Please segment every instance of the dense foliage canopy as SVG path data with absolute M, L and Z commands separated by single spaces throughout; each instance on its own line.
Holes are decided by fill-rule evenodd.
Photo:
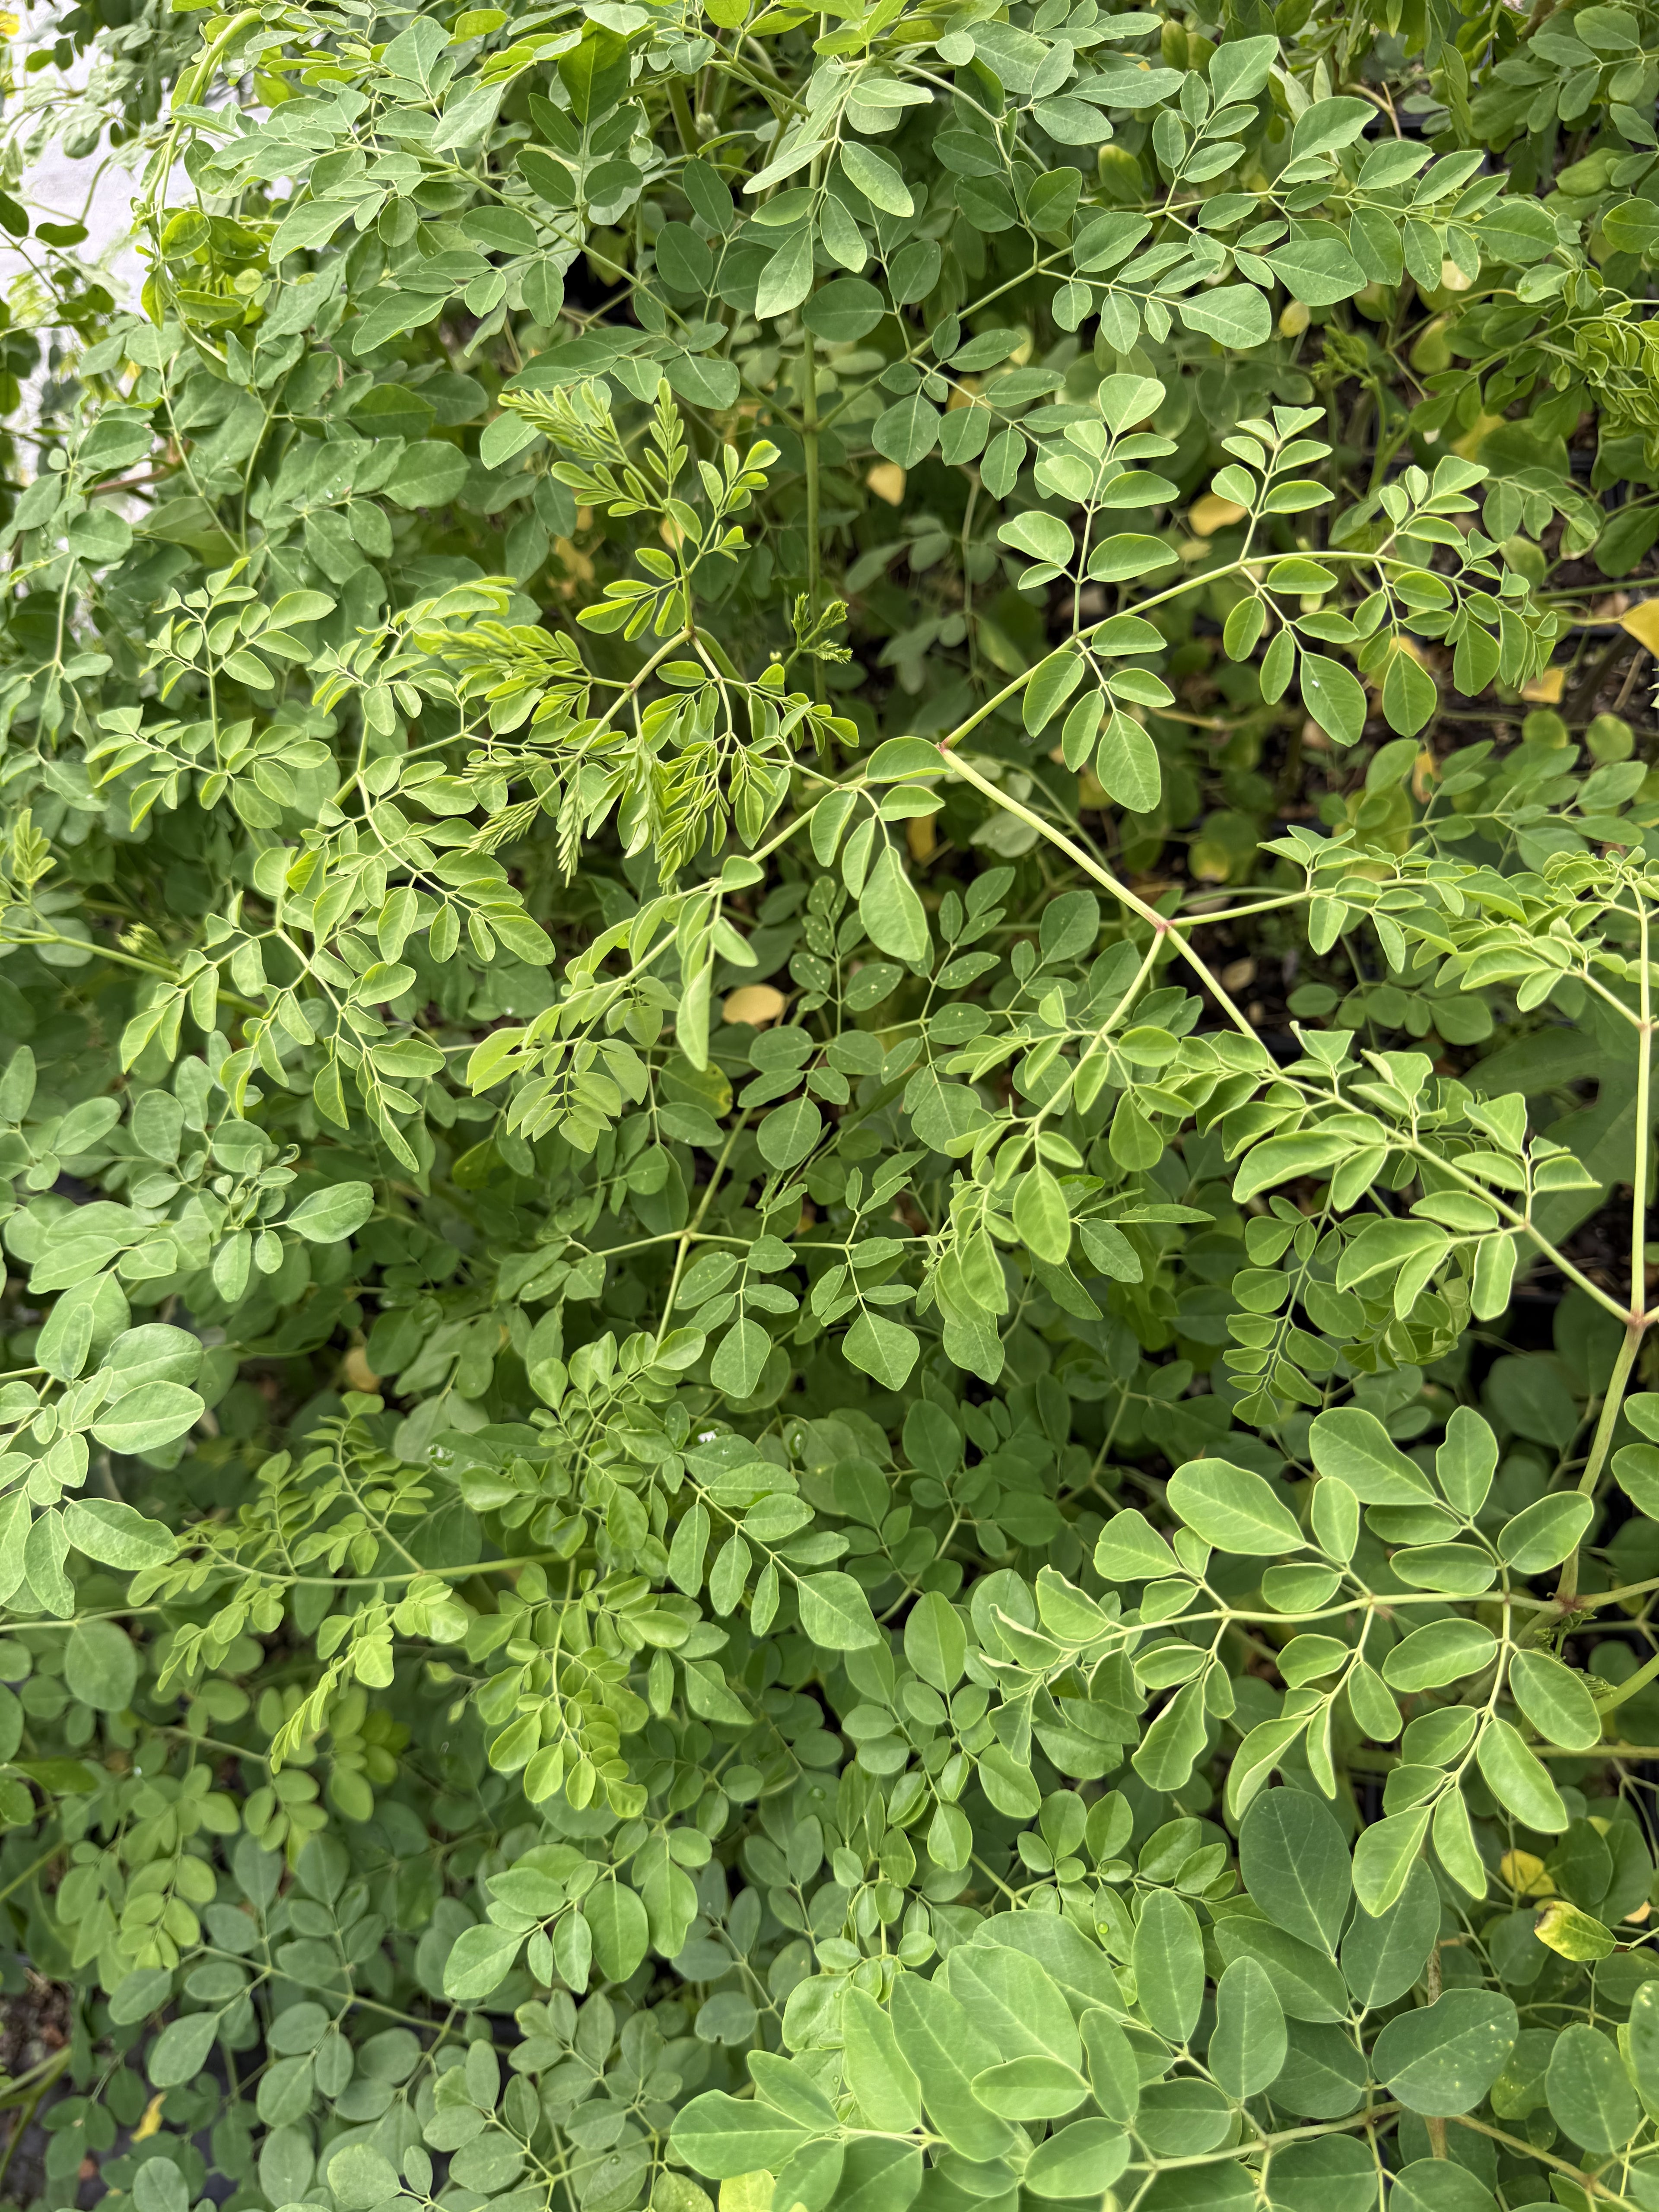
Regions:
M 0 1162 L 6 1266 L 0 1404 L 0 1936 L 14 2197 L 262 2212 L 1486 2212 L 1532 2202 L 1659 2208 L 1658 1753 L 1659 1247 L 1650 1243 L 1659 763 L 1647 705 L 1659 520 L 1659 19 L 1648 0 L 1107 6 L 1100 0 L 590 0 L 527 9 L 80 0 L 25 33 L 0 218 L 26 261 L 0 346 L 10 487 L 0 508 Z M 142 307 L 81 261 L 82 224 L 20 204 L 22 154 L 52 141 L 131 178 Z

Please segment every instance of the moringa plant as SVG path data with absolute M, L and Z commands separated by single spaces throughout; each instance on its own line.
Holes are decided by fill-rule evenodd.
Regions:
M 0 2178 L 10 2202 L 187 2212 L 1006 2212 L 1658 2210 L 1659 1243 L 1650 1240 L 1659 791 L 1644 678 L 1659 523 L 1659 15 L 1640 4 L 1104 10 L 1096 0 L 576 4 L 380 13 L 354 0 L 134 15 L 104 0 L 52 19 L 51 54 L 89 58 L 71 98 L 25 70 L 8 94 L 12 149 L 57 137 L 127 167 L 143 297 L 118 309 L 68 224 L 0 200 L 32 260 L 11 294 L 0 658 L 4 1366 L 0 1375 L 0 1976 L 18 2033 Z

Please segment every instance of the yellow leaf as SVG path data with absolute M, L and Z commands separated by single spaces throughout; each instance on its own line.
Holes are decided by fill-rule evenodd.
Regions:
M 1473 426 L 1451 443 L 1450 451 L 1462 458 L 1473 460 L 1486 435 L 1506 419 L 1500 415 L 1490 415 L 1483 412 L 1478 415 Z
M 760 1027 L 781 1018 L 787 1003 L 784 994 L 772 985 L 759 984 L 743 987 L 731 993 L 722 1003 L 722 1015 L 727 1024 Z
M 763 2169 L 728 2179 L 721 2183 L 719 2199 L 720 2212 L 770 2212 L 775 2188 L 775 2177 L 769 2171 Z
M 161 2113 L 167 2094 L 164 2090 L 156 2094 L 149 2100 L 133 2132 L 131 2140 L 135 2142 L 148 2140 L 160 2131 Z
M 1191 528 L 1200 536 L 1207 537 L 1224 527 L 1243 520 L 1247 511 L 1243 507 L 1212 492 L 1196 501 L 1189 511 L 1188 520 Z
M 1543 1859 L 1532 1853 L 1516 1848 L 1500 1857 L 1498 1870 L 1501 1877 L 1510 1888 L 1521 1895 L 1543 1898 L 1555 1895 L 1555 1884 L 1546 1870 Z
M 1534 1931 L 1539 1941 L 1561 1956 L 1577 1962 L 1589 1962 L 1607 1956 L 1615 1948 L 1615 1938 L 1603 1923 L 1569 1903 L 1565 1899 L 1556 1897 L 1543 1907 L 1534 1921 Z
M 380 1379 L 369 1367 L 363 1346 L 355 1346 L 349 1350 L 341 1365 L 341 1377 L 351 1390 L 372 1394 L 379 1390 Z
M 896 507 L 903 502 L 907 483 L 907 471 L 895 463 L 883 462 L 872 467 L 866 477 L 866 486 L 886 503 Z
M 1547 670 L 1525 684 L 1522 691 L 1522 698 L 1529 702 L 1553 706 L 1559 703 L 1565 690 L 1565 669 L 1557 666 Z
M 1640 602 L 1620 617 L 1620 626 L 1634 637 L 1650 652 L 1659 653 L 1659 597 Z

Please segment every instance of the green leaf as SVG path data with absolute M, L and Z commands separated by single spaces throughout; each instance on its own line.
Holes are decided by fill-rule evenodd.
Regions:
M 1216 1986 L 1216 2019 L 1206 2063 L 1215 2079 L 1231 2098 L 1242 2100 L 1267 2088 L 1278 2075 L 1287 2051 L 1287 2040 L 1284 2011 L 1267 1972 L 1256 1960 L 1243 1956 L 1226 1967 Z
M 1334 2026 L 1293 2023 L 1287 2032 L 1287 2058 L 1273 2086 L 1273 2101 L 1279 2107 L 1308 2119 L 1337 2119 L 1354 2112 L 1364 2100 L 1369 2071 L 1364 2054 L 1357 2046 L 1351 2031 Z
M 981 1784 L 994 1808 L 1009 1818 L 1027 1821 L 1036 1815 L 1042 1797 L 1027 1761 L 1022 1763 L 1006 1746 L 993 1742 L 979 1756 L 977 1765 Z
M 763 2051 L 750 2051 L 747 2061 L 758 2095 L 793 2122 L 804 2127 L 832 2130 L 838 2125 L 835 2106 L 802 2063 Z
M 945 762 L 937 747 L 919 738 L 902 737 L 886 739 L 872 756 L 864 770 L 865 781 L 876 784 L 896 781 L 915 776 L 938 775 Z
M 1348 1913 L 1352 1893 L 1349 1850 L 1335 1819 L 1323 1803 L 1298 1790 L 1271 1790 L 1255 1800 L 1241 1826 L 1239 1841 L 1240 1871 L 1251 1897 L 1279 1928 L 1334 1956 Z
M 1431 2159 L 1413 2160 L 1396 2173 L 1390 2191 L 1391 2212 L 1497 2212 L 1497 2200 L 1474 2173 L 1452 2161 Z
M 896 958 L 919 965 L 929 958 L 931 941 L 926 912 L 892 846 L 883 846 L 858 902 L 859 917 L 876 948 Z
M 64 1652 L 64 1678 L 71 1695 L 95 1711 L 115 1713 L 124 1711 L 131 1703 L 138 1676 L 138 1656 L 128 1636 L 115 1622 L 94 1620 L 78 1622 L 68 1638 Z
M 812 235 L 810 228 L 804 228 L 774 251 L 760 272 L 756 307 L 757 317 L 763 321 L 787 314 L 804 302 L 811 291 L 813 275 Z
M 164 1564 L 174 1555 L 178 1540 L 164 1525 L 139 1514 L 134 1508 L 118 1501 L 95 1498 L 68 1500 L 64 1509 L 63 1523 L 70 1544 L 82 1553 L 105 1565 L 131 1571 Z
M 1179 556 L 1164 540 L 1144 533 L 1119 533 L 1098 542 L 1089 556 L 1088 573 L 1097 581 L 1113 582 L 1143 579 L 1173 564 Z
M 1595 1501 L 1574 1491 L 1539 1499 L 1508 1521 L 1498 1534 L 1497 1545 L 1499 1555 L 1515 1572 L 1524 1575 L 1539 1573 L 1559 1565 L 1576 1549 L 1595 1516 Z
M 1040 509 L 1022 514 L 999 526 L 998 536 L 1001 542 L 1042 562 L 1064 568 L 1071 561 L 1075 549 L 1072 530 L 1059 518 Z
M 1021 700 L 1023 718 L 1028 733 L 1035 734 L 1044 729 L 1084 676 L 1085 665 L 1081 655 L 1074 651 L 1064 650 L 1051 654 L 1038 665 Z
M 1049 2120 L 1067 2115 L 1090 2095 L 1089 2085 L 1080 2073 L 1054 2060 L 1036 2057 L 1025 2057 L 1006 2061 L 976 2075 L 972 2083 L 973 2093 L 988 2109 L 1010 2120 Z
M 1291 1745 L 1305 1731 L 1305 1718 L 1298 1713 L 1287 1720 L 1281 1717 L 1260 1723 L 1247 1732 L 1240 1744 L 1230 1768 L 1227 1784 L 1227 1809 L 1235 1820 L 1241 1818 L 1260 1790 L 1267 1786 L 1272 1772 Z
M 914 201 L 896 163 L 887 155 L 855 139 L 845 139 L 838 149 L 841 167 L 848 181 L 876 208 L 895 216 L 909 216 L 914 211 Z
M 28 1589 L 41 1607 L 58 1620 L 70 1619 L 76 1608 L 75 1589 L 64 1569 L 69 1547 L 63 1517 L 58 1511 L 49 1510 L 35 1516 L 27 1527 L 22 1547 L 22 1565 Z
M 1346 1985 L 1341 1973 L 1322 1949 L 1299 1939 L 1267 1921 L 1228 1915 L 1217 1926 L 1215 1944 L 1227 1965 L 1246 1957 L 1260 1966 L 1273 1988 L 1282 2008 L 1288 2017 L 1310 2022 L 1328 2022 L 1344 2020 L 1349 2008 Z
M 1498 1445 L 1489 1424 L 1471 1408 L 1461 1406 L 1453 1411 L 1446 1425 L 1445 1439 L 1436 1453 L 1436 1475 L 1443 1492 L 1458 1511 L 1472 1518 L 1485 1503 L 1498 1462 Z
M 205 1410 L 204 1401 L 197 1392 L 171 1381 L 151 1381 L 121 1397 L 92 1425 L 94 1438 L 111 1450 L 126 1455 L 153 1450 L 187 1433 Z
M 1419 1858 L 1411 1863 L 1404 1887 L 1393 1903 L 1375 1917 L 1364 1911 L 1354 1916 L 1343 1939 L 1340 1957 L 1343 1973 L 1356 2001 L 1369 2009 L 1377 2009 L 1395 2002 L 1417 1984 L 1440 1934 L 1441 1904 L 1434 1878 L 1426 1863 Z
M 1142 726 L 1127 714 L 1114 711 L 1100 739 L 1096 758 L 1096 775 L 1110 799 L 1135 813 L 1150 813 L 1158 805 L 1162 788 L 1162 775 L 1155 746 Z
M 1170 1792 L 1184 1788 L 1206 1744 L 1204 1683 L 1195 1680 L 1176 1692 L 1147 1730 L 1132 1760 L 1135 1771 L 1151 1790 Z
M 1318 1414 L 1310 1430 L 1310 1449 L 1317 1471 L 1343 1481 L 1364 1505 L 1407 1506 L 1432 1500 L 1433 1490 L 1423 1472 L 1396 1447 L 1376 1415 L 1354 1406 Z
M 331 1245 L 356 1233 L 368 1220 L 374 1207 L 374 1188 L 366 1182 L 344 1182 L 310 1193 L 289 1215 L 286 1225 L 309 1243 Z
M 931 453 L 938 441 L 941 418 L 937 410 L 918 392 L 887 408 L 876 420 L 870 438 L 877 451 L 906 470 L 916 468 Z
M 854 1988 L 846 1991 L 842 2010 L 843 2051 L 847 2080 L 867 2127 L 892 2133 L 905 2133 L 921 2125 L 921 2091 L 916 2076 L 900 2050 L 891 2020 L 865 1991 Z
M 1040 1258 L 1057 1266 L 1066 1261 L 1070 1247 L 1072 1223 L 1069 1210 L 1058 1178 L 1039 1163 L 1026 1170 L 1014 1188 L 1011 1210 L 1015 1227 L 1024 1243 Z
M 1134 1931 L 1131 1956 L 1136 1978 L 1138 2002 L 1148 2022 L 1169 2040 L 1184 2044 L 1196 2024 L 1204 1993 L 1205 1973 L 1201 1936 L 1192 1908 L 1168 1890 L 1157 1889 L 1146 1896 Z
M 1461 1788 L 1446 1789 L 1435 1802 L 1431 1824 L 1431 1837 L 1436 1856 L 1454 1881 L 1478 1902 L 1486 1895 L 1489 1877 L 1473 1830 L 1468 1807 Z
M 1651 2104 L 1659 2094 L 1659 1982 L 1646 1979 L 1637 1990 L 1631 2004 L 1628 2029 L 1628 2051 L 1636 2084 L 1644 2101 Z
M 812 1643 L 825 1650 L 854 1650 L 881 1641 L 866 1595 L 849 1575 L 836 1571 L 809 1576 L 799 1582 L 797 1588 L 802 1629 Z
M 710 1364 L 710 1379 L 714 1387 L 731 1397 L 745 1398 L 757 1389 L 773 1345 L 771 1338 L 761 1323 L 744 1317 L 734 1322 L 723 1336 Z
M 910 1667 L 921 1680 L 940 1693 L 948 1695 L 961 1678 L 969 1643 L 960 1618 L 941 1593 L 934 1590 L 921 1594 L 907 1617 L 903 1634 L 904 1652 Z
M 407 509 L 440 507 L 457 498 L 466 481 L 469 465 L 466 455 L 453 445 L 441 440 L 422 440 L 408 446 L 386 480 L 385 494 L 396 504 Z M 347 1185 L 345 1188 L 368 1188 Z
M 1265 258 L 1291 296 L 1310 307 L 1326 307 L 1352 297 L 1366 282 L 1365 273 L 1345 246 L 1332 237 L 1295 238 L 1268 252 Z
M 1243 351 L 1267 343 L 1272 334 L 1273 319 L 1267 298 L 1252 286 L 1235 283 L 1176 301 L 1175 305 L 1183 326 L 1215 340 L 1230 351 Z
M 1080 2017 L 1079 2027 L 1091 2088 L 1101 2110 L 1115 2124 L 1127 2127 L 1138 2112 L 1140 2089 L 1139 2073 L 1134 2049 L 1119 2022 L 1103 2008 L 1087 2008 Z
M 1328 1170 L 1352 1152 L 1354 1141 L 1345 1133 L 1316 1129 L 1289 1136 L 1269 1138 L 1249 1148 L 1235 1177 L 1232 1195 L 1241 1203 L 1278 1184 Z
M 581 1911 L 592 1934 L 593 1961 L 605 1978 L 612 1982 L 626 1981 L 643 1960 L 649 1944 L 648 1918 L 644 1903 L 633 1890 L 613 1879 L 598 1883 L 583 1899 Z
M 847 2144 L 840 2182 L 834 2198 L 836 2212 L 904 2212 L 921 2189 L 923 2169 L 920 2148 L 911 2142 L 867 2137 Z
M 921 1342 L 915 1332 L 900 1323 L 867 1311 L 860 1315 L 848 1333 L 843 1346 L 847 1358 L 854 1366 L 889 1389 L 898 1390 L 905 1386 L 921 1353 Z
M 488 1922 L 462 1929 L 452 1947 L 442 1967 L 444 1996 L 465 2006 L 477 2003 L 501 1985 L 518 1957 L 524 1938 Z
M 1599 2154 L 1622 2149 L 1635 2134 L 1643 2119 L 1642 2108 L 1613 2039 L 1589 2027 L 1573 2022 L 1560 2029 L 1551 2052 L 1546 2080 L 1549 2112 L 1568 2136 L 1588 2151 Z
M 332 2153 L 326 2161 L 327 2184 L 341 2212 L 367 2212 L 399 2194 L 399 2174 L 388 2159 L 371 2144 L 360 2141 L 344 2145 Z
M 1397 2015 L 1383 2027 L 1373 2051 L 1373 2071 L 1390 2094 L 1413 2112 L 1429 2116 L 1449 2116 L 1473 2111 L 1497 2078 L 1515 2043 L 1520 2027 L 1515 2005 L 1506 1996 L 1478 1988 L 1449 1990 L 1428 2006 Z
M 1125 2130 L 1109 2118 L 1091 2118 L 1073 2122 L 1053 2134 L 1035 2151 L 1023 2175 L 1023 2188 L 1044 2201 L 1086 2198 L 1110 2187 L 1127 2164 L 1131 2146 Z
M 853 343 L 872 331 L 889 309 L 878 288 L 857 276 L 842 276 L 824 286 L 815 294 L 803 312 L 802 320 L 816 335 L 832 343 Z
M 1390 658 L 1383 684 L 1382 699 L 1384 714 L 1391 728 L 1406 736 L 1414 736 L 1429 722 L 1439 707 L 1439 695 L 1433 678 L 1409 652 L 1399 650 Z
M 1003 2059 L 1026 2057 L 1050 2060 L 1074 2074 L 1081 2063 L 1081 2047 L 1077 2027 L 1063 1994 L 1036 1960 L 1022 1951 L 997 1945 L 959 1945 L 946 1964 L 950 1993 L 963 2006 L 975 2029 Z
M 630 67 L 627 41 L 615 32 L 590 21 L 575 47 L 560 56 L 556 65 L 570 99 L 571 110 L 579 124 L 585 125 L 605 115 L 628 91 Z
M 807 2140 L 809 2130 L 787 2120 L 769 2104 L 735 2099 L 723 2092 L 708 2092 L 696 2098 L 678 2112 L 673 2124 L 672 2139 L 675 2150 L 695 2171 L 711 2179 L 726 2179 L 766 2167 L 777 2169 Z
M 1328 657 L 1304 651 L 1301 657 L 1300 677 L 1303 703 L 1316 724 L 1339 744 L 1352 745 L 1363 738 L 1368 706 L 1364 687 L 1351 672 Z
M 1513 1726 L 1495 1717 L 1488 1720 L 1478 1740 L 1477 1755 L 1480 1770 L 1494 1796 L 1527 1826 L 1548 1834 L 1564 1832 L 1571 1817 L 1546 1768 L 1530 1752 Z
M 1402 1895 L 1427 1835 L 1431 1813 L 1425 1807 L 1387 1816 L 1362 1831 L 1356 1845 L 1352 1866 L 1356 1899 L 1364 1912 L 1374 1917 L 1382 1914 Z
M 1003 2157 L 1020 2141 L 1012 2126 L 988 2111 L 972 2094 L 972 2078 L 998 2063 L 1001 2054 L 976 2027 L 963 2008 L 946 1990 L 908 1973 L 896 1982 L 891 2000 L 891 2018 L 901 2050 L 918 2078 L 927 2117 L 952 2148 L 976 2163 Z
M 158 2088 L 171 2088 L 192 2081 L 203 2070 L 219 2026 L 219 2014 L 210 2011 L 191 2014 L 173 2021 L 164 2027 L 149 2050 L 146 2063 L 150 2081 Z
M 770 1167 L 782 1173 L 798 1165 L 813 1152 L 823 1128 L 823 1117 L 818 1107 L 809 1098 L 801 1097 L 777 1108 L 764 1117 L 756 1134 L 762 1156 Z
M 1305 1547 L 1305 1540 L 1292 1515 L 1261 1476 L 1220 1459 L 1200 1459 L 1180 1467 L 1166 1486 L 1170 1505 L 1198 1535 L 1223 1552 L 1255 1556 L 1275 1556 Z
M 1291 138 L 1292 160 L 1336 150 L 1358 138 L 1372 118 L 1368 102 L 1347 96 L 1316 100 L 1297 118 Z
M 1097 1541 L 1094 1557 L 1096 1571 L 1112 1582 L 1162 1578 L 1179 1572 L 1174 1554 L 1138 1508 L 1126 1508 L 1111 1516 Z
M 1491 1663 L 1498 1647 L 1491 1631 L 1471 1620 L 1456 1619 L 1432 1623 L 1410 1632 L 1388 1656 L 1382 1668 L 1383 1680 L 1391 1688 L 1407 1693 L 1445 1686 L 1481 1673 Z

